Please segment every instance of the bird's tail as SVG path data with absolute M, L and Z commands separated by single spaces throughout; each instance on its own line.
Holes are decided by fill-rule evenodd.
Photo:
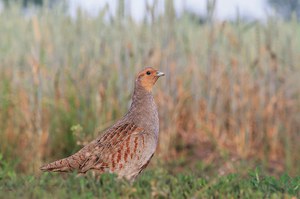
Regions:
M 74 164 L 74 158 L 75 157 L 71 156 L 69 157 L 52 162 L 53 163 L 46 164 L 39 168 L 43 171 L 60 172 L 67 172 L 72 171 L 76 169 L 77 169 L 76 164 Z

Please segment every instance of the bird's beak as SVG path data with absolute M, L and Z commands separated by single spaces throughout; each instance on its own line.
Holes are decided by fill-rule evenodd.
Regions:
M 158 71 L 157 71 L 156 76 L 159 77 L 166 75 L 162 72 Z

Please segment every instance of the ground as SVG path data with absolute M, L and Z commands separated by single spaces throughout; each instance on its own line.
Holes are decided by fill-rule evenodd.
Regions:
M 147 169 L 135 182 L 131 183 L 125 180 L 118 180 L 116 176 L 111 174 L 106 174 L 97 180 L 92 175 L 78 177 L 75 173 L 61 175 L 57 173 L 44 173 L 36 176 L 30 175 L 17 175 L 12 172 L 0 175 L 0 195 L 9 198 L 220 198 L 295 198 L 300 197 L 300 177 L 292 178 L 285 174 L 278 178 L 270 176 L 264 176 L 258 169 L 251 171 L 245 176 L 237 174 L 229 174 L 225 176 L 211 178 L 207 177 L 201 177 L 196 174 L 195 175 L 190 171 L 180 173 L 175 175 L 161 168 L 159 169 Z

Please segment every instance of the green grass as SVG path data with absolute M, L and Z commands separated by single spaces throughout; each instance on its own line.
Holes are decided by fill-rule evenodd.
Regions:
M 84 177 L 82 176 L 78 177 L 75 173 L 62 175 L 45 173 L 39 176 L 33 176 L 29 175 L 17 176 L 12 173 L 0 176 L 0 195 L 6 198 L 194 198 L 285 198 L 300 197 L 300 177 L 291 178 L 287 175 L 283 175 L 277 179 L 271 176 L 264 176 L 258 171 L 251 171 L 248 175 L 244 176 L 236 174 L 230 174 L 225 176 L 213 178 L 207 178 L 199 177 L 190 172 L 185 172 L 173 175 L 162 169 L 146 170 L 133 184 L 125 180 L 118 180 L 115 175 L 109 174 L 102 175 L 98 180 L 90 175 Z
M 286 174 L 277 177 L 266 175 L 262 168 L 258 167 L 254 170 L 250 170 L 237 173 L 218 176 L 213 168 L 198 167 L 198 169 L 186 169 L 177 173 L 171 166 L 153 166 L 147 169 L 133 182 L 122 179 L 118 179 L 116 175 L 106 173 L 97 178 L 90 173 L 84 176 L 79 176 L 75 173 L 49 173 L 37 172 L 34 174 L 16 174 L 13 167 L 3 160 L 0 155 L 0 198 L 27 198 L 33 199 L 38 198 L 73 198 L 153 198 L 291 198 L 300 197 L 300 176 L 292 177 Z M 216 174 L 210 174 L 213 170 Z M 198 162 L 202 165 L 204 163 Z

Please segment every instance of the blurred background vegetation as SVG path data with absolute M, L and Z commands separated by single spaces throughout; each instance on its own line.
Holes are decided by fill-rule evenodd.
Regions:
M 147 5 L 145 19 L 141 22 L 136 22 L 126 11 L 125 0 L 118 0 L 118 13 L 112 16 L 106 6 L 96 17 L 91 17 L 79 10 L 75 18 L 65 13 L 66 4 L 56 5 L 58 1 L 3 1 L 4 8 L 0 13 L 0 145 L 1 160 L 0 167 L 7 163 L 16 173 L 30 173 L 37 172 L 42 163 L 61 158 L 75 152 L 98 135 L 100 130 L 112 124 L 125 113 L 129 105 L 136 72 L 145 66 L 152 66 L 166 72 L 166 77 L 159 80 L 154 92 L 159 111 L 160 123 L 159 148 L 151 165 L 162 165 L 176 173 L 188 167 L 193 171 L 202 170 L 214 174 L 221 175 L 238 171 L 242 172 L 259 165 L 272 174 L 279 174 L 286 172 L 291 175 L 300 175 L 300 55 L 300 26 L 298 22 L 299 9 L 286 11 L 278 10 L 279 15 L 270 17 L 265 21 L 245 21 L 238 17 L 234 20 L 221 22 L 214 19 L 214 8 L 216 1 L 208 1 L 207 15 L 200 17 L 188 11 L 184 11 L 182 15 L 176 16 L 173 0 L 165 0 L 165 12 L 160 15 L 156 14 L 156 2 Z M 277 7 L 281 1 L 269 1 L 271 6 Z

